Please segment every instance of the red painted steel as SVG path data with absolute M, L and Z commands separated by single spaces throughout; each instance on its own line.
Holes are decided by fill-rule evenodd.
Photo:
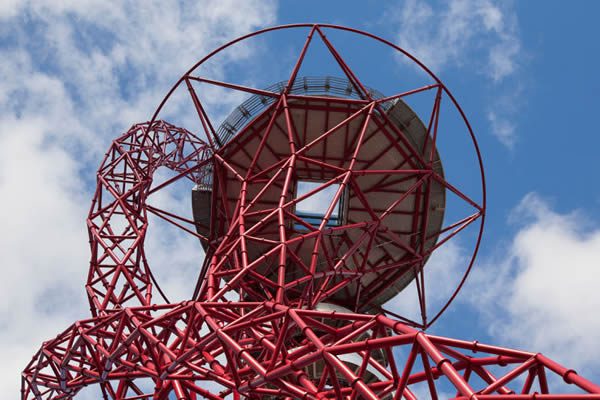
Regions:
M 477 143 L 465 115 L 441 81 L 408 53 L 383 39 L 354 29 L 324 24 L 298 24 L 265 29 L 235 40 L 209 54 L 180 79 L 149 122 L 138 124 L 113 142 L 97 173 L 97 187 L 87 221 L 92 255 L 86 288 L 92 314 L 43 344 L 22 374 L 22 399 L 72 399 L 86 386 L 97 385 L 104 399 L 222 399 L 226 398 L 379 399 L 453 398 L 462 399 L 600 399 L 600 387 L 540 354 L 435 336 L 424 332 L 450 304 L 464 283 L 479 247 L 485 211 L 485 194 L 482 164 Z M 280 93 L 212 80 L 193 75 L 198 66 L 228 46 L 256 35 L 283 29 L 306 29 L 309 34 L 285 87 Z M 375 39 L 406 55 L 433 77 L 435 84 L 382 98 L 374 98 L 325 35 L 326 30 L 344 30 Z M 169 303 L 152 275 L 144 248 L 150 213 L 198 238 L 207 254 L 191 301 Z M 463 117 L 481 168 L 482 202 L 475 201 L 451 184 L 434 167 L 441 98 L 449 99 Z M 428 255 L 473 223 L 481 224 L 471 260 L 457 288 L 441 309 L 428 316 L 425 288 Z M 192 83 L 199 81 L 274 99 L 270 105 L 225 143 L 218 135 Z M 360 98 L 339 98 L 293 93 L 292 89 L 311 41 L 321 39 Z M 386 102 L 430 90 L 436 91 L 424 146 L 416 147 L 386 113 Z M 181 180 L 189 180 L 199 190 L 210 190 L 210 221 L 192 220 L 148 204 L 148 196 Z M 209 143 L 188 131 L 157 119 L 160 110 L 178 86 L 185 86 Z M 473 214 L 428 234 L 431 191 L 438 184 L 473 208 Z M 397 280 L 407 276 L 415 279 L 421 322 L 382 309 L 377 298 Z M 310 140 L 296 128 L 293 109 L 327 111 L 346 109 L 346 118 L 332 127 L 326 121 L 318 135 Z M 319 223 L 309 223 L 294 212 L 297 203 L 329 187 L 337 188 Z M 348 218 L 339 225 L 328 225 L 335 203 L 349 194 L 359 201 L 370 220 L 354 221 Z M 393 154 L 404 161 L 394 168 L 378 168 L 360 152 L 372 137 L 390 144 L 373 157 Z M 320 186 L 296 198 L 293 189 L 302 172 L 321 170 Z M 410 240 L 385 224 L 393 213 L 411 218 Z M 335 158 L 315 154 L 333 154 L 327 143 L 337 134 L 345 137 L 343 153 Z M 160 167 L 172 170 L 173 177 L 153 187 L 153 178 Z M 367 188 L 358 181 L 367 175 L 381 178 Z M 382 196 L 374 193 L 398 195 L 390 204 L 379 205 Z M 154 286 L 166 301 L 157 305 L 153 299 Z M 393 187 L 409 182 L 407 190 L 394 192 Z M 398 209 L 410 203 L 409 211 Z M 384 256 L 374 257 L 377 248 Z M 551 380 L 558 377 L 562 385 Z

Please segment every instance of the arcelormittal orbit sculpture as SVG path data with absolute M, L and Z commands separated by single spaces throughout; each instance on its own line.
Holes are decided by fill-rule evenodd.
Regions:
M 92 314 L 43 344 L 22 373 L 22 399 L 72 399 L 86 386 L 97 385 L 98 395 L 106 399 L 405 399 L 454 397 L 460 399 L 600 399 L 600 387 L 540 354 L 430 335 L 425 331 L 453 301 L 471 268 L 481 237 L 485 208 L 484 178 L 478 147 L 466 117 L 444 84 L 414 57 L 388 41 L 362 31 L 328 24 L 299 24 L 265 29 L 237 39 L 207 55 L 178 81 L 149 122 L 137 124 L 113 142 L 98 171 L 96 190 L 87 221 L 92 253 L 86 288 Z M 273 34 L 284 35 L 299 31 L 306 39 L 286 78 L 263 89 L 206 77 L 201 70 L 230 48 Z M 144 246 L 150 215 L 197 237 L 206 254 L 191 300 L 175 303 L 167 301 L 151 272 Z M 409 61 L 431 82 L 394 93 L 401 76 L 390 76 L 387 96 L 369 87 L 357 72 L 363 67 L 384 71 L 385 63 L 377 59 L 362 60 L 358 69 L 351 66 L 332 43 L 334 35 L 344 35 L 355 47 L 368 40 Z M 429 311 L 428 260 L 458 235 L 473 240 L 472 258 L 465 261 L 465 272 L 436 312 Z M 449 163 L 442 166 L 439 142 L 461 132 L 468 138 L 476 164 L 478 196 L 471 196 L 451 181 Z M 151 205 L 154 194 L 185 181 L 193 188 L 191 217 Z M 226 89 L 247 98 L 219 126 L 209 113 Z M 419 318 L 411 318 L 397 310 L 386 310 L 383 305 L 399 293 L 411 291 Z M 172 118 L 190 122 L 187 129 L 162 120 L 168 104 L 189 104 L 191 112 L 177 111 Z M 312 45 L 323 49 L 318 65 L 323 67 L 321 75 L 303 73 Z M 445 125 L 444 105 L 455 111 L 458 123 Z M 169 177 L 156 184 L 157 170 L 169 171 Z M 471 210 L 461 216 L 450 209 Z M 463 154 L 448 159 L 460 163 Z M 165 299 L 156 302 L 156 289 Z M 427 112 L 413 112 L 421 105 Z M 340 73 L 331 77 L 333 66 Z

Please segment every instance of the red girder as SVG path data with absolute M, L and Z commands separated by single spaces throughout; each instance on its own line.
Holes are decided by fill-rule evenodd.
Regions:
M 414 399 L 424 394 L 434 400 L 451 389 L 455 399 L 600 399 L 600 387 L 539 354 L 430 335 L 424 332 L 446 309 L 466 279 L 479 245 L 485 210 L 483 170 L 481 204 L 460 191 L 435 168 L 441 97 L 453 104 L 463 118 L 481 166 L 478 147 L 469 124 L 454 98 L 437 77 L 404 50 L 371 34 L 344 27 L 322 24 L 298 24 L 266 29 L 229 42 L 199 62 L 171 90 L 150 122 L 135 125 L 112 143 L 97 173 L 97 186 L 87 222 L 92 256 L 86 286 L 92 317 L 77 322 L 51 340 L 45 342 L 22 373 L 22 399 L 72 399 L 86 386 L 97 384 L 104 399 L 223 399 L 227 398 L 376 399 Z M 309 29 L 308 36 L 286 84 L 280 93 L 195 76 L 196 68 L 218 52 L 248 37 L 282 29 Z M 144 248 L 150 212 L 199 239 L 207 253 L 192 300 L 179 303 L 154 304 L 154 281 Z M 325 35 L 325 30 L 343 30 L 375 39 L 408 56 L 433 78 L 434 83 L 383 98 L 374 98 Z M 426 312 L 424 263 L 433 251 L 476 221 L 480 222 L 479 235 L 466 272 L 448 302 L 433 317 Z M 219 137 L 192 83 L 215 85 L 273 99 L 230 142 Z M 294 84 L 312 40 L 322 40 L 360 98 L 342 98 L 293 93 Z M 211 190 L 210 221 L 200 223 L 148 204 L 148 196 L 182 179 Z M 386 102 L 433 89 L 437 89 L 422 148 L 411 142 L 403 129 L 393 123 L 383 107 Z M 408 276 L 416 281 L 422 321 L 418 322 L 390 312 L 397 320 L 389 318 L 375 300 L 398 280 Z M 209 144 L 185 129 L 155 118 L 171 94 L 180 84 L 186 88 Z M 428 232 L 432 211 L 430 205 L 434 184 L 453 194 L 473 209 L 473 214 Z M 331 187 L 337 188 L 319 223 L 308 223 L 294 211 L 297 203 Z M 329 226 L 336 202 L 347 197 L 355 201 L 348 215 L 364 215 L 360 221 L 349 218 L 338 226 Z M 323 181 L 303 196 L 293 196 L 299 175 Z M 317 136 L 308 137 L 307 118 L 309 112 L 325 113 Z M 369 160 L 360 151 L 377 139 L 387 144 Z M 159 185 L 152 185 L 155 172 L 163 166 L 175 174 Z M 408 218 L 410 227 L 403 229 L 387 224 L 391 218 Z M 379 167 L 378 160 L 389 154 L 396 157 L 393 166 Z M 341 137 L 340 153 L 329 158 L 336 135 Z M 339 122 L 330 122 L 330 112 L 344 116 Z M 559 377 L 565 385 L 548 384 L 551 377 Z M 373 198 L 387 199 L 376 205 Z
M 556 374 L 565 382 L 584 392 L 595 393 L 584 398 L 600 399 L 600 388 L 575 373 L 538 354 L 429 335 L 384 316 L 291 308 L 274 302 L 188 302 L 158 306 L 133 307 L 76 323 L 54 339 L 45 343 L 23 373 L 26 398 L 55 399 L 72 396 L 85 386 L 98 383 L 115 386 L 120 380 L 148 378 L 174 389 L 174 382 L 180 381 L 189 399 L 193 392 L 202 397 L 207 395 L 195 382 L 214 381 L 222 385 L 221 391 L 211 393 L 211 398 L 224 398 L 233 392 L 251 398 L 267 394 L 280 398 L 288 396 L 316 399 L 337 398 L 336 390 L 344 396 L 371 398 L 394 398 L 404 389 L 404 398 L 416 398 L 410 387 L 431 379 L 435 387 L 444 381 L 458 392 L 455 398 L 474 399 L 494 398 L 503 393 L 509 398 L 548 399 L 566 398 L 551 393 L 540 381 L 545 374 Z M 302 379 L 298 371 L 317 368 L 324 374 L 313 380 Z M 413 354 L 422 354 L 429 363 L 429 367 L 414 362 Z M 502 366 L 502 376 L 494 378 L 489 368 Z M 334 373 L 339 386 L 334 389 L 324 383 L 331 380 Z M 361 367 L 347 355 L 354 356 L 369 368 Z M 534 395 L 533 383 L 542 388 Z M 155 394 L 153 386 L 146 396 Z M 131 389 L 123 399 L 133 395 Z M 525 381 L 518 378 L 529 375 Z
M 206 173 L 201 167 L 209 162 L 211 151 L 206 144 L 187 130 L 160 121 L 153 124 L 153 128 L 149 130 L 149 123 L 135 125 L 125 134 L 113 142 L 98 172 L 96 193 L 87 221 L 92 257 L 86 287 L 93 316 L 129 305 L 150 305 L 152 290 L 151 273 L 146 261 L 144 243 L 148 225 L 147 212 L 153 209 L 145 203 L 151 188 L 153 173 L 162 166 L 179 173 L 185 172 L 182 176 L 198 183 L 202 182 Z

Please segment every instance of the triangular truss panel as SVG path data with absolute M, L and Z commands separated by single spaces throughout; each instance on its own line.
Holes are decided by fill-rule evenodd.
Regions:
M 264 29 L 235 40 L 210 53 L 180 79 L 149 122 L 136 124 L 112 143 L 97 173 L 97 186 L 87 220 L 91 255 L 86 287 L 92 317 L 76 322 L 43 345 L 22 373 L 22 400 L 72 399 L 94 385 L 103 399 L 215 399 L 467 399 L 600 399 L 600 387 L 541 354 L 437 336 L 426 332 L 456 297 L 473 264 L 480 242 L 486 205 L 482 163 L 477 144 L 465 114 L 441 81 L 406 51 L 374 35 L 354 29 L 324 24 L 297 24 Z M 157 220 L 193 237 L 206 256 L 200 260 L 192 295 L 186 301 L 170 302 L 153 273 L 146 246 L 150 221 Z M 412 63 L 428 79 L 412 86 L 405 82 L 385 84 L 384 76 L 362 77 L 371 60 L 346 57 L 354 42 L 339 47 L 340 39 L 349 35 L 370 40 Z M 275 63 L 265 68 L 276 80 L 229 78 L 243 71 L 258 72 L 252 66 L 215 69 L 214 64 L 244 60 L 245 40 L 254 39 L 265 45 L 278 33 L 293 40 L 297 54 L 283 76 Z M 451 166 L 465 162 L 463 153 L 454 154 L 460 133 L 474 159 L 474 181 L 467 182 Z M 190 213 L 161 204 L 166 190 L 185 190 L 191 201 Z M 168 254 L 161 268 L 178 275 L 177 254 Z M 457 247 L 471 249 L 471 257 L 451 259 Z M 463 270 L 444 269 L 444 261 L 461 263 Z M 369 86 L 377 84 L 390 90 L 385 94 Z M 164 121 L 169 116 L 187 128 Z M 432 301 L 432 279 L 438 279 Z M 376 72 L 389 63 L 372 66 Z M 220 54 L 235 48 L 238 54 Z

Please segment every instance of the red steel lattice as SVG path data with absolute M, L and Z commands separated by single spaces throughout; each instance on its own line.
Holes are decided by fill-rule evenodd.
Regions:
M 208 143 L 187 130 L 154 118 L 150 122 L 138 124 L 113 142 L 98 172 L 96 190 L 87 222 L 92 254 L 86 289 L 93 317 L 79 321 L 41 347 L 22 374 L 22 399 L 71 399 L 84 387 L 97 384 L 104 399 L 222 399 L 226 398 L 379 399 L 453 398 L 462 399 L 600 399 L 600 387 L 540 354 L 434 336 L 424 332 L 451 303 L 471 268 L 480 241 L 485 209 L 485 190 L 480 204 L 445 179 L 436 146 L 442 97 L 449 99 L 463 117 L 481 165 L 478 148 L 466 118 L 444 85 L 412 56 L 392 44 L 367 33 L 331 25 L 301 24 L 270 28 L 239 38 L 210 54 L 181 78 L 159 108 L 159 112 L 175 88 L 186 86 Z M 248 37 L 283 29 L 308 29 L 308 36 L 288 80 L 275 89 L 258 89 L 196 76 L 195 69 L 216 53 Z M 176 303 L 153 304 L 153 288 L 158 286 L 149 267 L 144 247 L 150 213 L 198 238 L 207 253 L 192 300 Z M 359 80 L 324 33 L 326 29 L 347 31 L 376 39 L 409 56 L 434 78 L 435 83 L 391 96 L 377 96 Z M 467 271 L 445 306 L 429 317 L 425 290 L 426 262 L 431 253 L 476 222 L 481 227 Z M 226 138 L 216 130 L 198 95 L 197 82 L 258 95 L 265 106 Z M 349 96 L 311 93 L 297 76 L 313 39 L 320 38 L 345 76 Z M 186 178 L 195 186 L 193 219 L 148 204 L 148 196 Z M 417 321 L 381 308 L 384 301 L 414 280 L 421 320 Z M 422 128 L 411 127 L 397 118 L 415 116 L 402 100 L 428 90 L 436 94 Z M 473 209 L 472 214 L 442 226 L 445 193 L 451 193 Z M 302 201 L 328 190 L 333 194 L 316 220 L 300 214 L 298 206 Z M 173 177 L 153 187 L 153 179 L 158 168 L 169 168 Z M 300 195 L 298 190 L 300 180 L 312 181 L 315 187 Z M 559 376 L 566 388 L 551 382 L 552 376 Z

